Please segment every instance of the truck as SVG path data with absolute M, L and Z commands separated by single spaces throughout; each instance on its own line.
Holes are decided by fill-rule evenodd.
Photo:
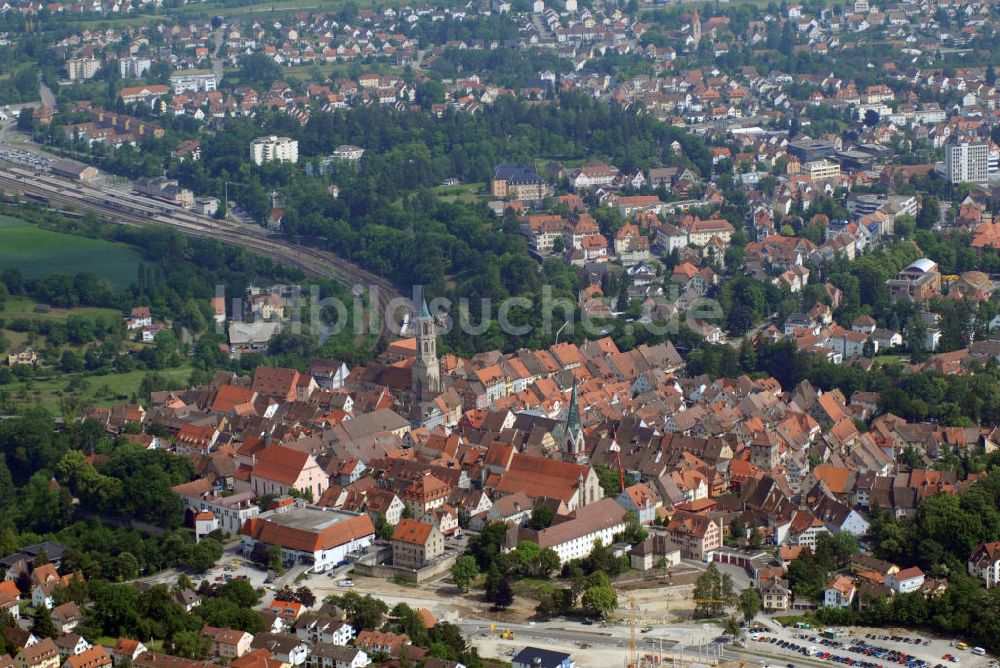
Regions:
M 829 629 L 822 632 L 822 637 L 833 640 L 838 638 L 838 632 Z

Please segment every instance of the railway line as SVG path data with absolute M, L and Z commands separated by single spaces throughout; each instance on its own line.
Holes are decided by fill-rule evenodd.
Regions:
M 359 284 L 367 288 L 374 288 L 374 300 L 369 304 L 368 327 L 371 332 L 372 315 L 376 315 L 378 326 L 387 334 L 387 323 L 384 317 L 393 300 L 402 297 L 391 282 L 328 252 L 269 237 L 262 229 L 196 214 L 150 197 L 114 189 L 99 189 L 41 172 L 15 166 L 0 167 L 0 189 L 31 196 L 34 200 L 56 208 L 71 206 L 78 212 L 93 212 L 108 222 L 133 226 L 163 225 L 195 237 L 215 239 L 220 242 L 243 247 L 299 269 L 309 275 L 336 280 L 350 289 Z

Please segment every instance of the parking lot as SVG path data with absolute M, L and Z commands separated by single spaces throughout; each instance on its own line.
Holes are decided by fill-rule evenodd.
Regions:
M 31 167 L 39 169 L 48 169 L 51 165 L 52 159 L 45 155 L 14 147 L 8 147 L 4 145 L 0 149 L 0 160 L 25 167 Z
M 835 638 L 827 637 L 815 630 L 769 629 L 751 631 L 747 640 L 747 649 L 770 653 L 797 655 L 802 658 L 859 668 L 890 668 L 894 666 L 909 668 L 983 668 L 997 665 L 991 656 L 973 654 L 973 647 L 964 647 L 956 640 L 937 638 L 909 631 L 852 628 L 835 631 Z

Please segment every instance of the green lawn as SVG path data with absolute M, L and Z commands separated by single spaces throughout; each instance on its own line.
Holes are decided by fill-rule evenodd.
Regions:
M 25 297 L 7 297 L 4 302 L 3 308 L 0 308 L 0 317 L 8 321 L 20 318 L 26 318 L 39 321 L 46 321 L 65 322 L 69 315 L 78 315 L 93 319 L 101 317 L 107 320 L 116 320 L 122 317 L 122 313 L 115 309 L 96 307 L 87 307 L 63 308 L 40 306 L 33 300 Z
M 910 361 L 910 354 L 887 354 L 883 355 L 879 354 L 874 359 L 874 363 L 877 365 L 885 365 L 899 363 L 908 364 Z
M 116 322 L 122 317 L 121 313 L 114 309 L 94 307 L 79 307 L 71 309 L 40 306 L 33 300 L 22 297 L 7 297 L 0 311 L 0 320 L 8 325 L 15 320 L 24 319 L 40 322 L 65 322 L 70 314 L 82 316 L 92 320 L 99 317 L 109 322 Z M 0 333 L 7 342 L 8 349 L 30 345 L 37 350 L 45 347 L 46 336 L 38 335 L 35 341 L 29 344 L 28 333 L 0 327 Z M 81 347 L 67 344 L 67 348 L 79 349 Z M 0 353 L 7 352 L 0 348 Z
M 250 14 L 296 10 L 323 9 L 327 11 L 337 11 L 339 8 L 321 0 L 263 0 L 240 6 L 225 7 L 225 3 L 210 0 L 202 3 L 187 5 L 175 11 L 173 15 L 179 18 L 189 19 L 195 17 L 206 17 L 218 15 L 229 17 Z M 392 6 L 399 7 L 407 3 L 403 0 L 357 0 L 354 5 L 364 8 Z
M 107 280 L 117 289 L 126 289 L 135 278 L 141 258 L 139 253 L 125 245 L 42 229 L 19 219 L 0 215 L 0 269 L 17 268 L 26 278 L 37 279 L 56 273 L 75 274 L 81 272 L 92 272 L 100 278 Z
M 479 183 L 470 183 L 452 186 L 439 186 L 434 188 L 435 193 L 441 200 L 449 202 L 460 201 L 471 203 L 475 203 L 481 201 L 481 197 L 480 193 L 485 190 L 483 184 Z
M 142 370 L 123 373 L 115 373 L 104 375 L 68 374 L 52 371 L 51 377 L 41 380 L 16 381 L 2 387 L 3 390 L 10 392 L 16 402 L 20 403 L 29 402 L 33 405 L 40 405 L 58 413 L 60 409 L 60 403 L 63 398 L 72 397 L 77 400 L 79 407 L 96 406 L 106 406 L 128 398 L 137 391 L 145 375 L 151 372 Z M 155 372 L 174 383 L 187 384 L 193 367 L 186 365 L 178 368 L 162 370 Z
M 513 583 L 514 594 L 539 601 L 544 594 L 552 594 L 555 590 L 555 585 L 551 580 L 539 578 L 524 578 Z

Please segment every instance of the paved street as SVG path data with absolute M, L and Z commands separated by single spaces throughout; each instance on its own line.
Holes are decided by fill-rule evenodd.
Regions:
M 826 651 L 858 661 L 872 658 L 824 643 L 817 630 L 786 629 L 769 617 L 761 616 L 753 624 L 767 628 L 763 638 L 776 638 L 776 643 L 743 637 L 743 646 L 720 644 L 721 625 L 681 620 L 665 611 L 688 603 L 691 585 L 664 586 L 620 592 L 616 624 L 601 624 L 561 618 L 543 622 L 525 621 L 531 616 L 535 601 L 518 596 L 512 609 L 502 613 L 494 612 L 477 593 L 459 595 L 455 587 L 442 579 L 419 586 L 350 574 L 349 565 L 327 574 L 309 574 L 296 583 L 303 567 L 292 568 L 271 583 L 265 583 L 266 572 L 237 554 L 238 543 L 232 542 L 219 565 L 194 581 L 196 587 L 203 578 L 215 583 L 240 576 L 267 591 L 261 605 L 271 602 L 274 590 L 285 584 L 309 587 L 320 601 L 331 594 L 339 595 L 349 591 L 376 596 L 392 606 L 402 602 L 415 608 L 427 608 L 436 618 L 456 624 L 482 655 L 509 659 L 516 650 L 532 644 L 572 653 L 580 668 L 604 668 L 627 663 L 631 634 L 628 605 L 630 597 L 636 600 L 637 648 L 640 655 L 660 656 L 678 666 L 727 659 L 774 668 L 833 668 L 835 662 L 802 654 L 779 646 L 781 640 Z M 899 629 L 877 630 L 878 639 L 865 638 L 876 630 L 861 628 L 839 629 L 838 645 L 861 640 L 871 645 L 908 654 L 927 662 L 928 668 L 989 668 L 992 658 L 975 656 L 968 650 L 957 650 L 953 640 Z M 144 581 L 169 583 L 175 581 L 178 573 L 170 570 Z M 501 631 L 513 631 L 514 638 L 501 639 Z M 897 665 L 887 661 L 872 660 L 885 668 Z M 342 585 L 345 575 L 353 580 L 351 588 Z M 941 658 L 948 653 L 959 657 L 955 662 Z M 884 634 L 898 639 L 882 640 Z

